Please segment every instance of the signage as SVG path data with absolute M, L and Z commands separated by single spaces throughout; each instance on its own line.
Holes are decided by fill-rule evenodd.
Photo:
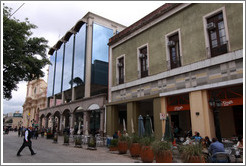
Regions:
M 224 107 L 238 105 L 243 105 L 243 98 L 235 98 L 233 99 L 223 99 L 221 100 L 223 108 Z
M 185 104 L 181 105 L 170 105 L 167 107 L 167 111 L 179 111 L 190 110 L 190 105 L 188 104 Z
M 164 113 L 160 113 L 160 120 L 165 120 L 166 119 L 166 115 Z

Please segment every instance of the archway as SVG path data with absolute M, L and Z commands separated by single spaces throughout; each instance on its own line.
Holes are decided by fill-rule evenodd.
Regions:
M 75 136 L 77 134 L 85 134 L 83 133 L 84 127 L 84 120 L 85 122 L 84 117 L 84 112 L 85 110 L 80 106 L 76 108 L 74 112 L 74 118 L 75 116 L 74 121 L 74 132 Z

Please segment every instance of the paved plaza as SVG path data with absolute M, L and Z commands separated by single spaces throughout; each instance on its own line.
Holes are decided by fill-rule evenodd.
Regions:
M 83 148 L 75 148 L 73 142 L 68 146 L 63 145 L 63 137 L 58 137 L 58 143 L 56 144 L 53 143 L 53 140 L 39 137 L 37 140 L 35 139 L 32 140 L 33 149 L 37 154 L 32 157 L 28 147 L 25 148 L 21 153 L 22 156 L 18 157 L 17 158 L 16 154 L 23 142 L 23 137 L 18 137 L 18 132 L 11 132 L 7 135 L 3 135 L 3 163 L 136 163 L 141 162 L 140 159 L 133 159 L 129 154 L 120 155 L 116 152 L 111 152 L 105 147 L 97 147 L 97 150 L 87 150 L 87 145 L 83 145 Z

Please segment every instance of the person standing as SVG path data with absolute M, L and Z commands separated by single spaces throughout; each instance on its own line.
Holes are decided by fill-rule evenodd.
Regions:
M 31 132 L 30 127 L 28 127 L 25 132 L 24 140 L 22 145 L 18 151 L 17 154 L 17 156 L 21 156 L 21 154 L 20 154 L 23 149 L 27 146 L 28 146 L 31 153 L 31 155 L 35 155 L 36 154 L 33 150 L 32 148 L 32 144 L 31 140 L 32 136 Z

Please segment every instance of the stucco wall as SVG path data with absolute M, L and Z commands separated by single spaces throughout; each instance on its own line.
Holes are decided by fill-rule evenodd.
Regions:
M 112 69 L 113 78 L 115 78 L 116 74 L 116 58 L 121 55 L 125 54 L 125 81 L 130 82 L 138 79 L 137 62 L 137 48 L 147 43 L 149 47 L 149 75 L 154 75 L 162 72 L 167 71 L 166 54 L 166 50 L 165 35 L 180 28 L 181 41 L 182 49 L 181 47 L 182 54 L 183 66 L 196 62 L 207 59 L 207 54 L 206 50 L 204 29 L 203 20 L 203 16 L 204 16 L 222 7 L 225 7 L 229 36 L 230 45 L 231 51 L 242 49 L 243 45 L 243 4 L 220 4 L 214 3 L 216 4 L 193 4 L 186 8 L 136 36 L 127 41 L 112 49 L 113 56 L 112 61 L 113 71 Z M 113 87 L 116 85 L 116 79 L 113 79 Z

